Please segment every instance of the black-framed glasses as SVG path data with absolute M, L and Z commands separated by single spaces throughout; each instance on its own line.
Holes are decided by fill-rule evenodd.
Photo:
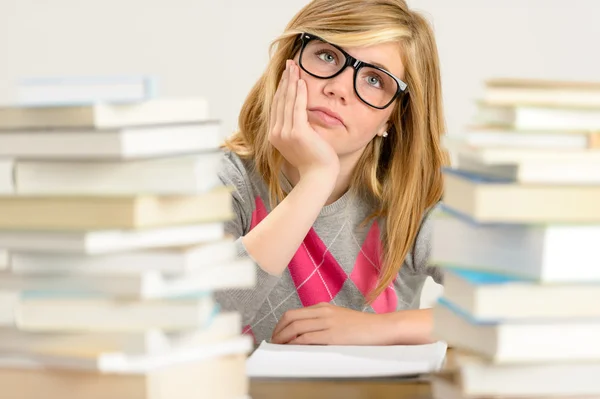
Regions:
M 366 104 L 377 109 L 384 109 L 391 105 L 398 96 L 406 90 L 407 84 L 386 70 L 375 65 L 358 60 L 339 47 L 311 34 L 302 33 L 300 37 L 302 44 L 299 59 L 299 65 L 305 72 L 314 77 L 322 79 L 330 79 L 340 74 L 349 66 L 354 69 L 354 79 L 353 84 L 355 93 Z

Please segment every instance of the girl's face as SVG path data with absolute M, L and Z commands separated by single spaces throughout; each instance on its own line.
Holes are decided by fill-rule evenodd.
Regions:
M 317 78 L 300 69 L 300 77 L 307 82 L 307 108 L 308 120 L 311 125 L 334 149 L 340 157 L 355 155 L 360 155 L 368 143 L 377 135 L 382 135 L 388 127 L 388 122 L 395 107 L 394 102 L 383 110 L 374 108 L 368 105 L 359 98 L 354 88 L 354 69 L 348 66 L 338 75 L 332 78 L 326 79 Z M 401 59 L 398 43 L 385 43 L 366 47 L 353 47 L 344 49 L 352 56 L 361 61 L 380 66 L 402 80 L 404 74 L 404 69 Z M 373 74 L 357 78 L 357 85 L 366 85 L 364 90 L 373 90 L 382 89 L 380 75 Z M 307 56 L 318 57 L 318 62 L 336 63 L 335 57 L 322 52 L 307 55 L 305 50 L 303 57 L 303 65 L 307 65 Z M 299 54 L 293 59 L 299 64 Z

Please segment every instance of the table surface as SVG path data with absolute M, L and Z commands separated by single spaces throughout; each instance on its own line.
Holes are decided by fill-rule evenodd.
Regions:
M 254 380 L 250 380 L 250 395 L 252 399 L 302 399 L 306 398 L 315 399 L 323 398 L 334 399 L 340 398 L 347 399 L 433 399 L 430 388 L 430 384 L 426 381 L 391 379 L 353 380 Z

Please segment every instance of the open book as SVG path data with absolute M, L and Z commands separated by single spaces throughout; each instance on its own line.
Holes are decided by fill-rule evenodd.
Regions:
M 270 344 L 263 341 L 259 347 L 250 357 L 247 362 L 247 375 L 252 378 L 367 378 L 382 377 L 415 376 L 436 371 L 442 367 L 445 357 L 447 345 L 442 342 L 425 345 L 399 346 L 330 346 L 282 345 Z

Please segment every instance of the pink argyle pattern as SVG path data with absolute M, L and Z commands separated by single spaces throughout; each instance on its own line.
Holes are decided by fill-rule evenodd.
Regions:
M 329 251 L 317 233 L 311 228 L 289 264 L 288 269 L 301 303 L 305 307 L 324 302 L 335 302 L 335 298 L 349 279 L 363 295 L 367 295 L 377 284 L 382 262 L 382 250 L 380 236 L 380 231 L 377 221 L 373 223 L 361 247 L 352 270 L 347 273 Z M 378 313 L 388 313 L 396 310 L 397 298 L 395 290 L 390 286 L 371 304 L 373 310 Z M 266 217 L 268 212 L 261 198 L 255 197 L 255 209 L 252 216 L 251 225 L 251 230 Z

